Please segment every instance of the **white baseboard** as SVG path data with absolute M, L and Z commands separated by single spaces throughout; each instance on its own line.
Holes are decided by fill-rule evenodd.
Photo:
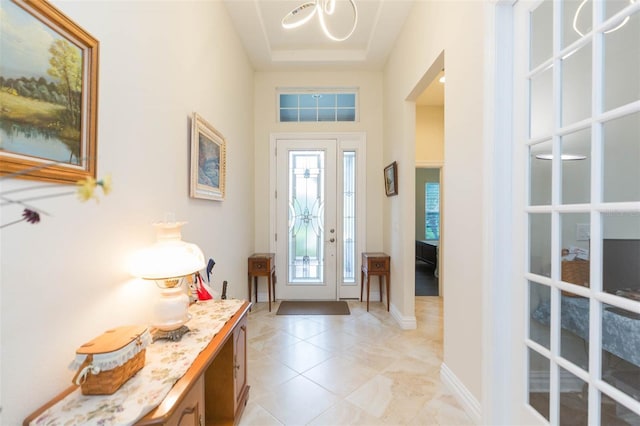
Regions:
M 399 325 L 401 329 L 408 330 L 417 329 L 417 321 L 415 316 L 403 316 L 393 304 L 390 304 L 390 311 L 391 315 L 396 321 Z
M 449 369 L 443 361 L 440 370 L 440 376 L 442 381 L 452 393 L 467 414 L 475 424 L 481 424 L 482 417 L 481 410 L 481 404 L 471 393 L 450 369 Z

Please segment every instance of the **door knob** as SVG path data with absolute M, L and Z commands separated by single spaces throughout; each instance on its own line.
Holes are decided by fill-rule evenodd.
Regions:
M 335 238 L 331 238 L 329 241 L 333 243 L 334 241 L 335 243 Z

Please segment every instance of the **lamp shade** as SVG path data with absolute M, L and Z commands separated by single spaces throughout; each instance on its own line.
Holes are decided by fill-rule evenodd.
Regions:
M 205 267 L 204 254 L 197 245 L 182 241 L 180 228 L 187 222 L 162 222 L 153 224 L 157 232 L 157 240 L 155 244 L 136 253 L 132 258 L 130 270 L 131 274 L 144 279 L 157 280 L 162 280 L 181 277 L 197 272 Z

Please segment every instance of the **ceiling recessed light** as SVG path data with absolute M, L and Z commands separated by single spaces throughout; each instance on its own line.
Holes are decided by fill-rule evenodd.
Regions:
M 443 84 L 445 83 L 445 77 L 444 74 L 441 78 L 440 76 L 439 82 Z

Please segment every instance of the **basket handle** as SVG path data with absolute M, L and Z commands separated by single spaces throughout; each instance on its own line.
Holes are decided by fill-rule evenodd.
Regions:
M 78 386 L 84 383 L 89 373 L 96 375 L 100 373 L 100 367 L 92 365 L 93 355 L 89 354 L 85 359 L 81 365 L 77 372 L 74 376 L 72 380 L 73 383 Z

